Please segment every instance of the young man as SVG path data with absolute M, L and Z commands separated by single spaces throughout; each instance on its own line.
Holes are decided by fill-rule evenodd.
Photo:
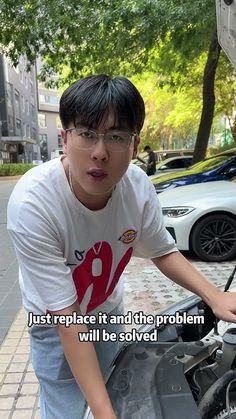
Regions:
M 150 176 L 154 174 L 155 174 L 156 170 L 156 159 L 155 154 L 152 150 L 149 145 L 146 145 L 144 148 L 144 152 L 145 150 L 148 154 L 147 172 L 147 175 Z
M 178 252 L 172 239 L 165 229 L 159 204 L 154 188 L 143 171 L 130 163 L 137 153 L 140 132 L 144 121 L 144 103 L 139 93 L 129 80 L 123 77 L 110 78 L 104 74 L 85 78 L 74 83 L 63 93 L 60 104 L 60 115 L 63 128 L 64 156 L 50 161 L 27 172 L 16 185 L 8 204 L 8 228 L 15 247 L 20 269 L 20 283 L 24 307 L 34 325 L 30 327 L 32 362 L 40 384 L 41 419 L 82 419 L 86 400 L 90 406 L 95 419 L 115 419 L 115 415 L 104 384 L 103 376 L 107 373 L 109 365 L 119 348 L 118 342 L 81 342 L 79 332 L 87 332 L 88 328 L 106 328 L 118 333 L 120 329 L 118 325 L 81 324 L 76 321 L 68 327 L 62 322 L 56 324 L 55 319 L 71 318 L 73 313 L 94 315 L 98 313 L 117 314 L 123 313 L 122 301 L 123 289 L 122 273 L 132 255 L 151 259 L 158 269 L 177 283 L 200 295 L 212 308 L 218 317 L 232 322 L 236 321 L 236 293 L 223 293 L 210 283 Z M 38 324 L 38 318 L 44 319 L 44 325 Z

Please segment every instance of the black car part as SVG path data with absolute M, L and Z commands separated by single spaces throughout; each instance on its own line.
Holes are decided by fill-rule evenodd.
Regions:
M 200 298 L 193 296 L 168 308 L 162 314 L 186 313 L 192 316 L 204 316 L 204 324 L 168 324 L 162 325 L 157 329 L 157 342 L 135 342 L 124 346 L 114 361 L 106 385 L 117 419 L 236 419 L 236 327 L 228 327 L 228 324 L 217 323 L 214 315 L 211 310 Z M 236 272 L 236 266 L 226 284 L 225 291 L 227 291 Z M 143 326 L 140 331 L 152 333 L 154 328 L 150 326 Z M 93 418 L 88 410 L 84 418 Z

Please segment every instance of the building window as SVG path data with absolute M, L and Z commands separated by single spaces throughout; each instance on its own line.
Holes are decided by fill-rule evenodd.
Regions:
M 45 128 L 47 127 L 46 118 L 46 114 L 40 113 L 38 115 L 38 124 L 40 128 Z
M 41 157 L 43 161 L 47 161 L 48 159 L 48 149 L 47 138 L 47 134 L 39 134 L 40 147 Z
M 29 102 L 30 101 L 26 100 L 26 110 L 28 116 L 29 114 Z
M 40 103 L 46 103 L 46 96 L 41 94 L 40 93 L 39 98 Z
M 15 102 L 15 106 L 16 112 L 17 110 L 19 114 L 20 108 L 20 98 L 18 90 L 15 89 L 14 96 Z
M 23 136 L 26 137 L 27 135 L 26 127 L 26 123 L 24 121 L 23 124 Z
M 35 122 L 36 117 L 35 106 L 31 104 L 31 112 L 32 120 L 34 120 Z
M 53 96 L 45 95 L 40 94 L 39 97 L 39 99 L 40 103 L 54 105 L 58 105 L 59 103 L 59 98 L 57 96 Z
M 20 70 L 20 81 L 23 85 L 23 72 L 24 71 Z
M 34 128 L 32 128 L 32 138 L 35 139 L 36 139 L 36 129 Z
M 8 108 L 12 109 L 13 108 L 12 101 L 12 86 L 11 84 L 7 82 L 6 85 L 6 92 L 7 104 Z
M 9 129 L 11 129 L 12 131 L 13 127 L 13 117 L 10 115 L 8 115 L 8 123 Z
M 21 135 L 22 134 L 21 125 L 21 120 L 17 118 L 16 119 L 16 131 L 17 135 Z
M 58 147 L 60 150 L 63 146 L 62 141 L 62 137 L 59 133 L 58 136 Z
M 21 96 L 21 103 L 22 111 L 25 112 L 25 100 L 24 96 Z
M 56 96 L 49 96 L 49 103 L 53 105 L 58 105 L 59 103 L 59 98 Z
M 32 95 L 34 95 L 34 87 L 33 82 L 30 78 L 30 90 Z
M 30 127 L 28 124 L 26 128 L 27 137 L 30 138 Z

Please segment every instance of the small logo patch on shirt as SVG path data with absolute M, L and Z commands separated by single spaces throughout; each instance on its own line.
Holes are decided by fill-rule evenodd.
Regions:
M 119 240 L 123 242 L 124 244 L 128 244 L 132 243 L 135 239 L 137 235 L 137 232 L 135 230 L 131 229 L 130 229 L 126 231 L 122 234 L 123 235 L 119 237 Z

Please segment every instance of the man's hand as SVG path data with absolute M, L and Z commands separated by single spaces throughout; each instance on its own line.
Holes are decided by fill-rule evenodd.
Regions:
M 208 281 L 200 272 L 196 270 L 192 264 L 188 262 L 180 252 L 174 252 L 164 256 L 152 259 L 153 263 L 160 269 L 162 273 L 175 282 L 185 288 L 200 296 L 211 308 L 217 318 L 230 322 L 236 323 L 236 292 L 224 292 L 219 289 L 213 284 Z
M 208 303 L 217 318 L 228 322 L 232 322 L 236 323 L 236 292 L 220 292 L 216 297 L 215 295 L 212 299 L 210 296 Z

